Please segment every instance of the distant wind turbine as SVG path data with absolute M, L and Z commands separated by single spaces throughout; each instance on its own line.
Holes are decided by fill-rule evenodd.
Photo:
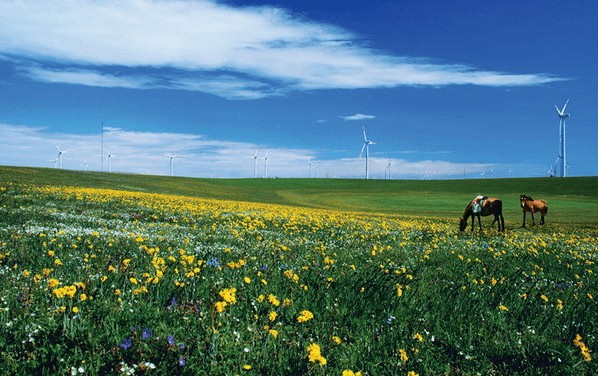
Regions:
M 392 179 L 391 178 L 391 162 L 389 162 L 386 169 L 387 171 L 388 176 L 388 180 Z
M 110 149 L 106 149 L 107 155 L 106 160 L 108 163 L 108 172 L 111 172 L 111 161 L 112 157 L 115 157 L 115 155 L 111 154 L 109 150 Z
M 560 136 L 559 145 L 559 155 L 557 161 L 561 160 L 560 161 L 560 177 L 566 177 L 566 170 L 567 166 L 566 161 L 566 140 L 565 119 L 571 115 L 568 113 L 566 113 L 566 108 L 569 102 L 569 98 L 564 105 L 562 109 L 559 109 L 555 104 L 555 107 L 559 117 L 559 132 Z
M 264 178 L 268 178 L 268 153 L 266 153 L 263 159 L 264 159 Z
M 254 161 L 254 178 L 257 178 L 257 167 L 258 151 L 260 149 L 256 149 L 256 151 L 253 157 Z
M 58 161 L 58 165 L 61 170 L 62 168 L 63 154 L 69 152 L 66 150 L 61 150 L 59 146 L 57 145 L 55 145 L 55 146 L 58 151 L 57 159 Z
M 56 158 L 48 160 L 54 163 L 54 168 L 57 168 L 58 166 L 58 158 Z
M 173 169 L 173 163 L 174 158 L 177 158 L 177 156 L 173 154 L 169 153 L 167 153 L 168 158 L 169 156 L 170 162 L 170 173 L 171 177 L 174 176 Z
M 365 176 L 366 180 L 369 179 L 369 146 L 375 144 L 375 142 L 368 139 L 366 133 L 365 127 L 363 127 L 363 131 L 364 141 L 360 154 L 360 158 L 361 157 L 365 148 L 366 155 Z
M 86 159 L 85 157 L 84 162 L 82 165 L 84 167 L 84 171 L 87 171 L 88 169 L 88 164 Z

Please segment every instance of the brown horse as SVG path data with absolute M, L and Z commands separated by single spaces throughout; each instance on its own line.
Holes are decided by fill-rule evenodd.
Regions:
M 482 229 L 480 216 L 486 216 L 493 215 L 494 219 L 491 225 L 495 225 L 493 224 L 498 221 L 498 231 L 505 231 L 504 218 L 502 212 L 502 201 L 497 198 L 482 198 L 478 197 L 470 202 L 465 209 L 463 216 L 460 218 L 459 231 L 464 231 L 467 226 L 468 217 L 472 216 L 472 222 L 471 227 L 473 232 L 474 229 L 475 219 L 477 217 L 480 230 Z M 478 210 L 475 205 L 481 205 Z
M 543 225 L 545 222 L 545 217 L 548 211 L 548 203 L 544 200 L 535 200 L 531 197 L 523 194 L 520 197 L 520 205 L 522 209 L 523 213 L 523 222 L 522 227 L 525 227 L 526 216 L 526 212 L 530 212 L 532 219 L 532 225 L 535 225 L 534 213 L 539 212 L 541 215 L 540 225 Z

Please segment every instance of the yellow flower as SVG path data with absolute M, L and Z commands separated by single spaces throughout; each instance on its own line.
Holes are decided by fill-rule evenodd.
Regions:
M 251 279 L 248 277 L 244 277 L 244 281 L 246 284 L 250 284 L 251 283 Z
M 237 289 L 235 288 L 228 288 L 220 291 L 219 294 L 224 301 L 228 303 L 234 304 L 237 302 L 236 299 L 236 293 Z
M 327 364 L 327 360 L 321 355 L 321 351 L 320 346 L 314 343 L 313 343 L 309 345 L 307 349 L 308 353 L 308 358 L 309 362 L 315 363 L 319 363 L 321 365 L 325 365 Z
M 214 306 L 217 312 L 219 313 L 223 312 L 228 304 L 227 302 L 223 301 L 219 301 L 215 303 Z
M 280 304 L 280 302 L 276 296 L 272 294 L 271 293 L 268 297 L 268 302 L 275 306 L 279 306 Z
M 549 299 L 546 295 L 542 294 L 540 297 L 546 304 L 549 300 Z
M 133 277 L 132 276 L 129 280 L 131 283 L 137 285 L 138 283 L 137 279 Z
M 503 305 L 499 305 L 498 308 L 499 309 L 502 311 L 509 311 L 509 308 Z
M 278 334 L 278 331 L 274 329 L 270 329 L 269 332 L 269 334 L 273 336 L 275 338 L 277 338 Z
M 59 285 L 60 284 L 59 280 L 52 278 L 48 280 L 48 286 L 51 287 L 55 287 Z
M 419 376 L 419 374 L 414 371 L 409 371 L 407 375 L 408 376 Z
M 80 296 L 80 300 L 83 301 L 87 300 L 88 298 L 86 294 L 81 294 Z
M 76 314 L 79 312 L 78 306 L 77 308 L 76 306 L 72 308 L 72 312 Z
M 301 311 L 299 316 L 297 317 L 297 321 L 301 323 L 306 322 L 314 318 L 314 314 L 307 310 L 302 310 L 304 311 Z
M 60 266 L 61 265 L 63 265 L 63 264 L 60 259 L 56 258 L 54 261 L 54 265 L 55 264 Z
M 119 289 L 115 289 L 114 291 L 114 295 L 118 295 L 117 296 L 121 294 L 121 290 Z
M 268 319 L 272 322 L 275 321 L 278 315 L 275 311 L 271 311 L 268 315 Z
M 415 339 L 419 341 L 419 342 L 423 342 L 424 340 L 423 336 L 421 334 L 417 333 L 412 337 Z
M 400 358 L 403 363 L 407 362 L 408 358 L 408 356 L 405 350 L 401 349 L 399 349 Z
M 252 368 L 252 366 L 247 364 L 242 367 L 244 371 L 245 370 L 251 370 Z
M 362 375 L 361 371 L 355 372 L 354 372 L 351 370 L 343 370 L 342 372 L 342 376 L 362 376 Z
M 337 336 L 333 336 L 332 339 L 332 341 L 338 345 L 342 344 L 342 340 L 341 338 Z

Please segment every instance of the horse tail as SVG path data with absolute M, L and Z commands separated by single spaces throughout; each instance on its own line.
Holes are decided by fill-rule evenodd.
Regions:
M 544 208 L 544 214 L 545 216 L 548 212 L 549 205 L 548 204 L 545 200 L 541 200 L 544 205 L 545 205 Z

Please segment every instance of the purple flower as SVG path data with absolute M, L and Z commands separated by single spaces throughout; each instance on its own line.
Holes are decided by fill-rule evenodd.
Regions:
M 186 364 L 186 360 L 185 358 L 181 356 L 178 360 L 178 364 L 180 367 L 184 367 Z
M 177 306 L 178 303 L 176 297 L 173 296 L 171 300 L 169 305 L 167 307 L 168 310 L 172 310 L 173 308 Z
M 151 329 L 147 328 L 144 328 L 143 332 L 142 330 L 141 338 L 142 340 L 146 340 L 152 337 L 152 333 Z
M 167 337 L 167 341 L 169 346 L 175 346 L 175 340 L 174 336 L 170 335 L 168 336 Z
M 127 350 L 132 347 L 132 338 L 124 338 L 119 345 L 123 350 Z

